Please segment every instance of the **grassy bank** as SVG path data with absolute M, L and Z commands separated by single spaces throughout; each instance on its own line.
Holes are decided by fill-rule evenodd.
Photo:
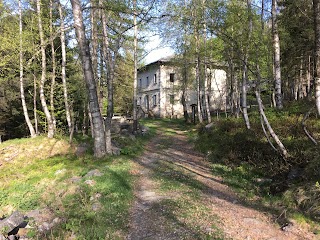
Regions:
M 285 212 L 287 216 L 298 216 L 299 221 L 306 221 L 310 218 L 316 221 L 320 221 L 320 189 L 319 185 L 320 175 L 320 167 L 319 146 L 314 145 L 305 135 L 301 123 L 304 116 L 313 103 L 301 102 L 290 106 L 280 112 L 273 109 L 267 109 L 266 113 L 271 124 L 290 154 L 289 158 L 283 159 L 280 154 L 273 150 L 264 136 L 261 126 L 258 113 L 254 110 L 250 113 L 251 129 L 247 130 L 242 119 L 233 118 L 214 120 L 213 126 L 209 131 L 202 126 L 198 126 L 198 135 L 194 137 L 197 149 L 207 155 L 207 159 L 213 163 L 213 172 L 224 177 L 226 183 L 234 187 L 243 198 L 262 208 L 266 207 L 271 210 L 275 210 L 278 214 Z M 320 123 L 314 111 L 306 122 L 308 129 L 316 139 L 320 140 Z
M 133 200 L 132 186 L 134 178 L 130 173 L 132 165 L 131 159 L 142 151 L 144 143 L 148 138 L 129 139 L 117 138 L 117 142 L 122 145 L 122 156 L 112 156 L 97 160 L 93 158 L 90 148 L 77 156 L 76 146 L 81 142 L 70 145 L 65 139 L 48 139 L 44 137 L 38 137 L 34 139 L 20 139 L 8 141 L 0 145 L 1 156 L 0 161 L 0 216 L 4 217 L 16 210 L 26 213 L 36 209 L 47 212 L 47 218 L 58 218 L 60 223 L 48 232 L 39 234 L 36 230 L 31 228 L 27 234 L 35 239 L 66 239 L 72 235 L 79 239 L 123 239 L 127 232 L 129 209 Z M 98 170 L 99 174 L 87 175 L 91 170 Z M 87 145 L 90 141 L 86 139 Z

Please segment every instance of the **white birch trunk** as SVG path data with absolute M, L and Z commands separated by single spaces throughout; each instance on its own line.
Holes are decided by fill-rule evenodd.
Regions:
M 46 99 L 44 93 L 44 86 L 46 79 L 46 58 L 45 47 L 44 34 L 42 25 L 41 12 L 41 4 L 40 0 L 35 1 L 37 5 L 38 25 L 40 38 L 41 52 L 41 70 L 42 70 L 40 83 L 39 90 L 40 99 L 43 110 L 45 114 L 48 126 L 47 125 L 48 130 L 47 134 L 48 138 L 53 138 L 54 134 L 54 126 L 52 118 L 49 110 L 47 106 Z
M 67 125 L 68 123 L 68 129 L 70 134 L 72 133 L 73 127 L 71 116 L 70 108 L 68 98 L 68 93 L 66 75 L 66 52 L 65 35 L 65 31 L 64 18 L 62 10 L 62 7 L 60 2 L 58 2 L 59 13 L 60 17 L 60 30 L 61 50 L 62 54 L 61 73 L 62 83 L 63 87 L 64 99 L 66 115 Z
M 272 0 L 272 29 L 273 39 L 274 59 L 274 74 L 275 90 L 276 108 L 278 109 L 283 109 L 282 90 L 281 76 L 280 55 L 280 43 L 278 31 L 277 20 L 277 0 Z
M 137 19 L 136 14 L 137 16 L 137 0 L 133 0 L 134 14 L 134 71 L 133 94 L 133 133 L 136 134 L 138 126 L 137 111 L 137 67 L 138 62 L 137 55 L 137 47 L 138 43 L 137 38 L 138 32 Z
M 318 0 L 313 0 L 314 15 L 315 29 L 315 57 L 315 70 L 314 75 L 315 88 L 316 106 L 318 114 L 319 116 L 320 114 L 320 1 Z
M 24 117 L 30 133 L 30 135 L 32 138 L 36 136 L 36 133 L 32 124 L 30 120 L 26 103 L 25 99 L 24 90 L 24 83 L 23 76 L 24 78 L 23 65 L 23 56 L 22 37 L 22 12 L 21 0 L 19 0 L 19 35 L 20 47 L 19 51 L 20 71 L 20 94 Z
M 54 129 L 56 129 L 55 109 L 54 104 L 54 96 L 56 77 L 56 56 L 54 44 L 53 29 L 53 12 L 52 14 L 53 8 L 53 0 L 50 0 L 50 6 L 49 11 L 50 23 L 49 27 L 50 35 L 50 39 L 52 63 L 51 83 L 50 96 L 50 108 L 52 120 L 53 121 Z

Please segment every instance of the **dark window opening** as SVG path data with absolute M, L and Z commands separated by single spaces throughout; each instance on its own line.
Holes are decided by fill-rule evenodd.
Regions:
M 174 75 L 174 73 L 170 73 L 170 82 L 174 82 L 175 73 Z

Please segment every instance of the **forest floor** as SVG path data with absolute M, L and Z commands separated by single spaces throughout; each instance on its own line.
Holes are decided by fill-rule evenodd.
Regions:
M 136 159 L 132 174 L 136 175 L 138 179 L 135 184 L 135 201 L 130 213 L 131 217 L 127 239 L 242 239 L 267 239 L 271 240 L 291 239 L 318 239 L 315 235 L 305 227 L 292 220 L 290 225 L 281 227 L 275 221 L 276 216 L 272 215 L 270 209 L 252 205 L 240 199 L 234 191 L 225 184 L 222 178 L 213 175 L 209 163 L 204 156 L 193 150 L 193 145 L 188 138 L 188 132 L 177 125 L 162 125 L 158 122 L 152 122 L 153 126 L 157 131 L 155 135 L 146 146 L 143 154 Z

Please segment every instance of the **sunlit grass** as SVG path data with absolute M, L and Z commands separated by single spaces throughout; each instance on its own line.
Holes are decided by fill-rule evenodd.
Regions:
M 79 239 L 123 239 L 127 233 L 129 209 L 133 200 L 133 193 L 132 186 L 134 177 L 130 173 L 132 166 L 132 158 L 143 151 L 143 146 L 149 137 L 139 137 L 134 141 L 128 140 L 123 142 L 124 149 L 129 149 L 126 155 L 112 156 L 97 160 L 92 155 L 90 150 L 81 157 L 74 156 L 74 148 L 62 139 L 55 139 L 49 140 L 43 136 L 33 139 L 21 139 L 8 141 L 0 146 L 0 150 L 4 153 L 0 160 L 2 164 L 0 174 L 0 216 L 7 216 L 16 210 L 23 212 L 36 209 L 51 209 L 57 217 L 63 220 L 58 227 L 46 235 L 45 239 L 65 239 L 73 234 Z M 96 183 L 92 186 L 86 185 L 84 176 L 92 169 L 98 169 L 103 176 L 90 178 Z M 70 179 L 75 176 L 80 177 L 79 181 L 74 182 Z M 93 206 L 99 208 L 94 211 Z

